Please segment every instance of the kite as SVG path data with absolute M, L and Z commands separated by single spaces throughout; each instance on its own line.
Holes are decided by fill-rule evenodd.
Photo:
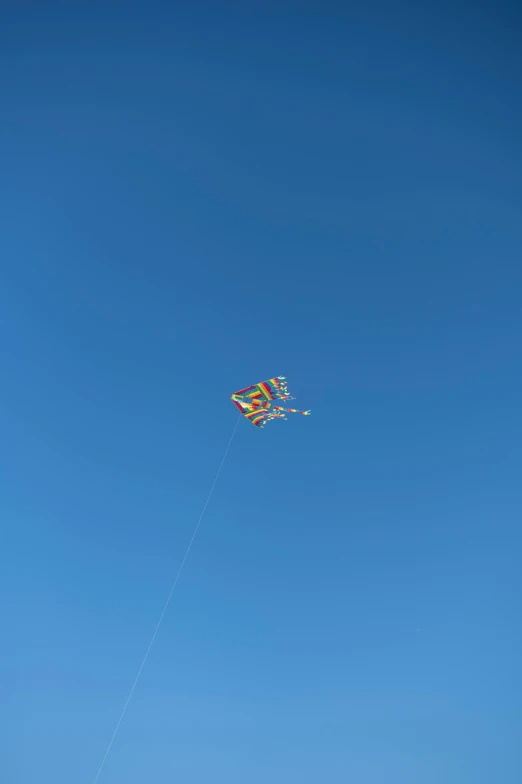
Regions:
M 289 395 L 285 376 L 272 378 L 241 390 L 232 394 L 231 399 L 242 414 L 257 427 L 263 428 L 267 421 L 275 419 L 287 419 L 286 413 L 298 413 L 306 416 L 310 415 L 310 411 L 300 411 L 296 409 L 272 405 L 273 401 L 280 400 L 288 401 L 295 399 Z

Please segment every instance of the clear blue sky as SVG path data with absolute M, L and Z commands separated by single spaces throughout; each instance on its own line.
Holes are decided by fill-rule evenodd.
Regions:
M 518 784 L 522 779 L 521 580 L 522 106 L 521 16 L 514 3 L 425 3 L 235 2 L 13 2 L 3 2 L 0 38 L 1 520 L 0 778 L 4 784 L 91 784 L 236 420 L 229 394 L 247 384 L 285 373 L 298 405 L 314 414 L 256 430 L 242 421 L 181 581 L 99 784 L 318 784 Z

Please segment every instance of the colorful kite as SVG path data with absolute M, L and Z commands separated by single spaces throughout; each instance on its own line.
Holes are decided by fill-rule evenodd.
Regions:
M 280 376 L 259 383 L 234 393 L 231 398 L 239 411 L 257 427 L 264 427 L 267 421 L 274 419 L 287 419 L 286 413 L 298 413 L 306 416 L 310 415 L 311 411 L 300 411 L 295 409 L 272 405 L 272 401 L 279 400 L 285 401 L 295 399 L 289 395 L 285 377 Z

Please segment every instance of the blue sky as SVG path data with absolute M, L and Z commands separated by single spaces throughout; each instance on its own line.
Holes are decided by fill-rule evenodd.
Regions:
M 4 641 L 0 653 L 0 778 L 8 784 L 63 784 L 92 782 L 237 418 L 228 397 L 234 390 L 273 375 L 286 374 L 297 405 L 314 413 L 259 430 L 241 422 L 190 558 L 102 776 L 102 784 L 349 782 L 360 784 L 516 784 L 521 778 L 520 470 L 522 434 L 521 195 L 522 134 L 520 14 L 511 3 L 375 4 L 270 2 L 119 3 L 4 3 L 0 38 L 1 354 L 0 579 Z

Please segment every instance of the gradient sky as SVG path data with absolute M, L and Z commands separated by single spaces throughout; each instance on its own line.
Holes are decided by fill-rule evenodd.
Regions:
M 313 409 L 313 417 L 273 423 L 261 432 L 242 420 L 189 560 L 99 784 L 318 784 L 518 784 L 522 779 L 521 581 L 522 337 L 522 25 L 515 3 L 452 3 L 208 2 L 17 2 L 3 2 L 0 32 L 1 521 L 0 778 L 4 784 L 91 784 L 236 421 L 231 391 L 273 375 L 286 374 L 298 407 Z

